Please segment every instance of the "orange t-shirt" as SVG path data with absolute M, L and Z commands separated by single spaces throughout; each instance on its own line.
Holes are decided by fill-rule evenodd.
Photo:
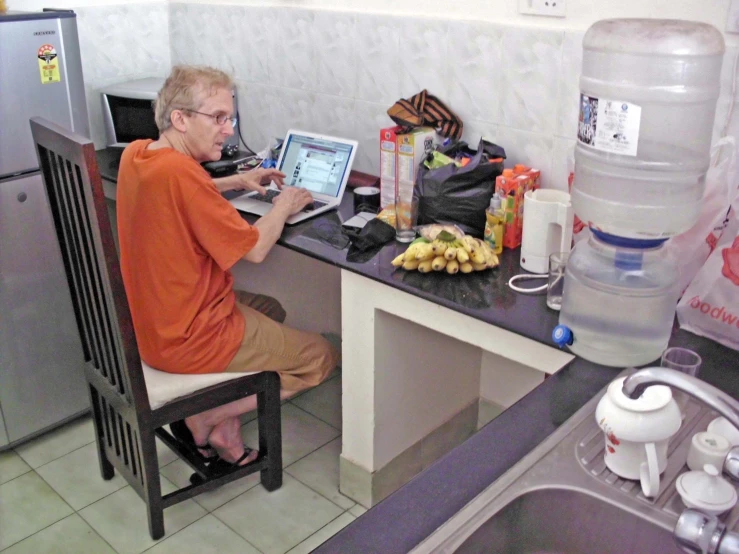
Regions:
M 147 364 L 160 370 L 175 373 L 210 373 L 223 371 L 233 358 L 243 338 L 246 321 L 236 307 L 232 276 L 229 269 L 255 245 L 259 236 L 258 230 L 243 220 L 231 204 L 221 196 L 210 176 L 195 160 L 173 149 L 146 150 L 152 140 L 138 140 L 128 146 L 122 155 L 117 182 L 117 216 L 122 274 L 141 356 Z

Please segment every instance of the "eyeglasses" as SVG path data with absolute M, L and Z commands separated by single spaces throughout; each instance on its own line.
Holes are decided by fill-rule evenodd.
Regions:
M 235 127 L 237 123 L 237 117 L 230 117 L 224 114 L 211 114 L 205 113 L 190 109 L 183 109 L 183 111 L 187 111 L 193 113 L 206 116 L 211 118 L 215 120 L 218 125 L 224 125 L 228 122 L 230 122 L 231 126 Z

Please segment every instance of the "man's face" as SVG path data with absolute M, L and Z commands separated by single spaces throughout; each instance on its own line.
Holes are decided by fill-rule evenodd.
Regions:
M 203 114 L 209 114 L 213 116 L 224 115 L 233 117 L 233 103 L 231 90 L 225 89 L 219 89 L 213 94 L 208 94 L 197 110 L 203 113 L 186 112 L 187 128 L 185 134 L 185 140 L 190 154 L 199 162 L 216 161 L 221 158 L 221 153 L 224 142 L 235 132 L 230 120 L 221 125 L 216 122 L 215 118 Z

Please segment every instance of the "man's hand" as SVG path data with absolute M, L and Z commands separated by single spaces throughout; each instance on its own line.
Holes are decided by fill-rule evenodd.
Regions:
M 301 188 L 288 187 L 283 189 L 281 193 L 275 197 L 272 203 L 274 207 L 284 208 L 288 210 L 290 215 L 297 214 L 313 201 L 312 197 L 309 191 Z
M 226 177 L 215 179 L 214 180 L 220 192 L 225 192 L 231 190 L 243 190 L 256 191 L 263 195 L 267 192 L 264 186 L 274 182 L 280 190 L 284 185 L 285 174 L 276 169 L 259 168 L 247 172 L 239 173 Z

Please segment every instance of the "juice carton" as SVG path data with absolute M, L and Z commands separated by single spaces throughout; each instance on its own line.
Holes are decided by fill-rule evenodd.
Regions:
M 403 128 L 399 126 L 380 129 L 380 171 L 381 207 L 384 208 L 395 203 L 395 192 L 397 188 L 397 138 L 398 134 Z
M 520 246 L 522 238 L 523 218 L 523 196 L 525 192 L 525 188 L 530 182 L 530 177 L 523 175 L 515 175 L 511 169 L 505 169 L 502 174 L 496 178 L 495 191 L 502 200 L 502 204 L 504 223 L 503 246 L 507 248 L 515 248 Z
M 423 160 L 426 154 L 434 149 L 436 145 L 440 143 L 439 137 L 433 128 L 422 127 L 413 129 L 406 133 L 397 135 L 397 159 L 396 163 L 397 181 L 397 190 L 402 202 L 410 202 L 412 197 L 414 185 L 419 165 Z
M 540 170 L 528 167 L 523 164 L 516 164 L 513 169 L 513 173 L 517 175 L 524 175 L 530 177 L 530 183 L 527 184 L 526 192 L 529 190 L 538 190 L 541 186 L 541 174 Z

